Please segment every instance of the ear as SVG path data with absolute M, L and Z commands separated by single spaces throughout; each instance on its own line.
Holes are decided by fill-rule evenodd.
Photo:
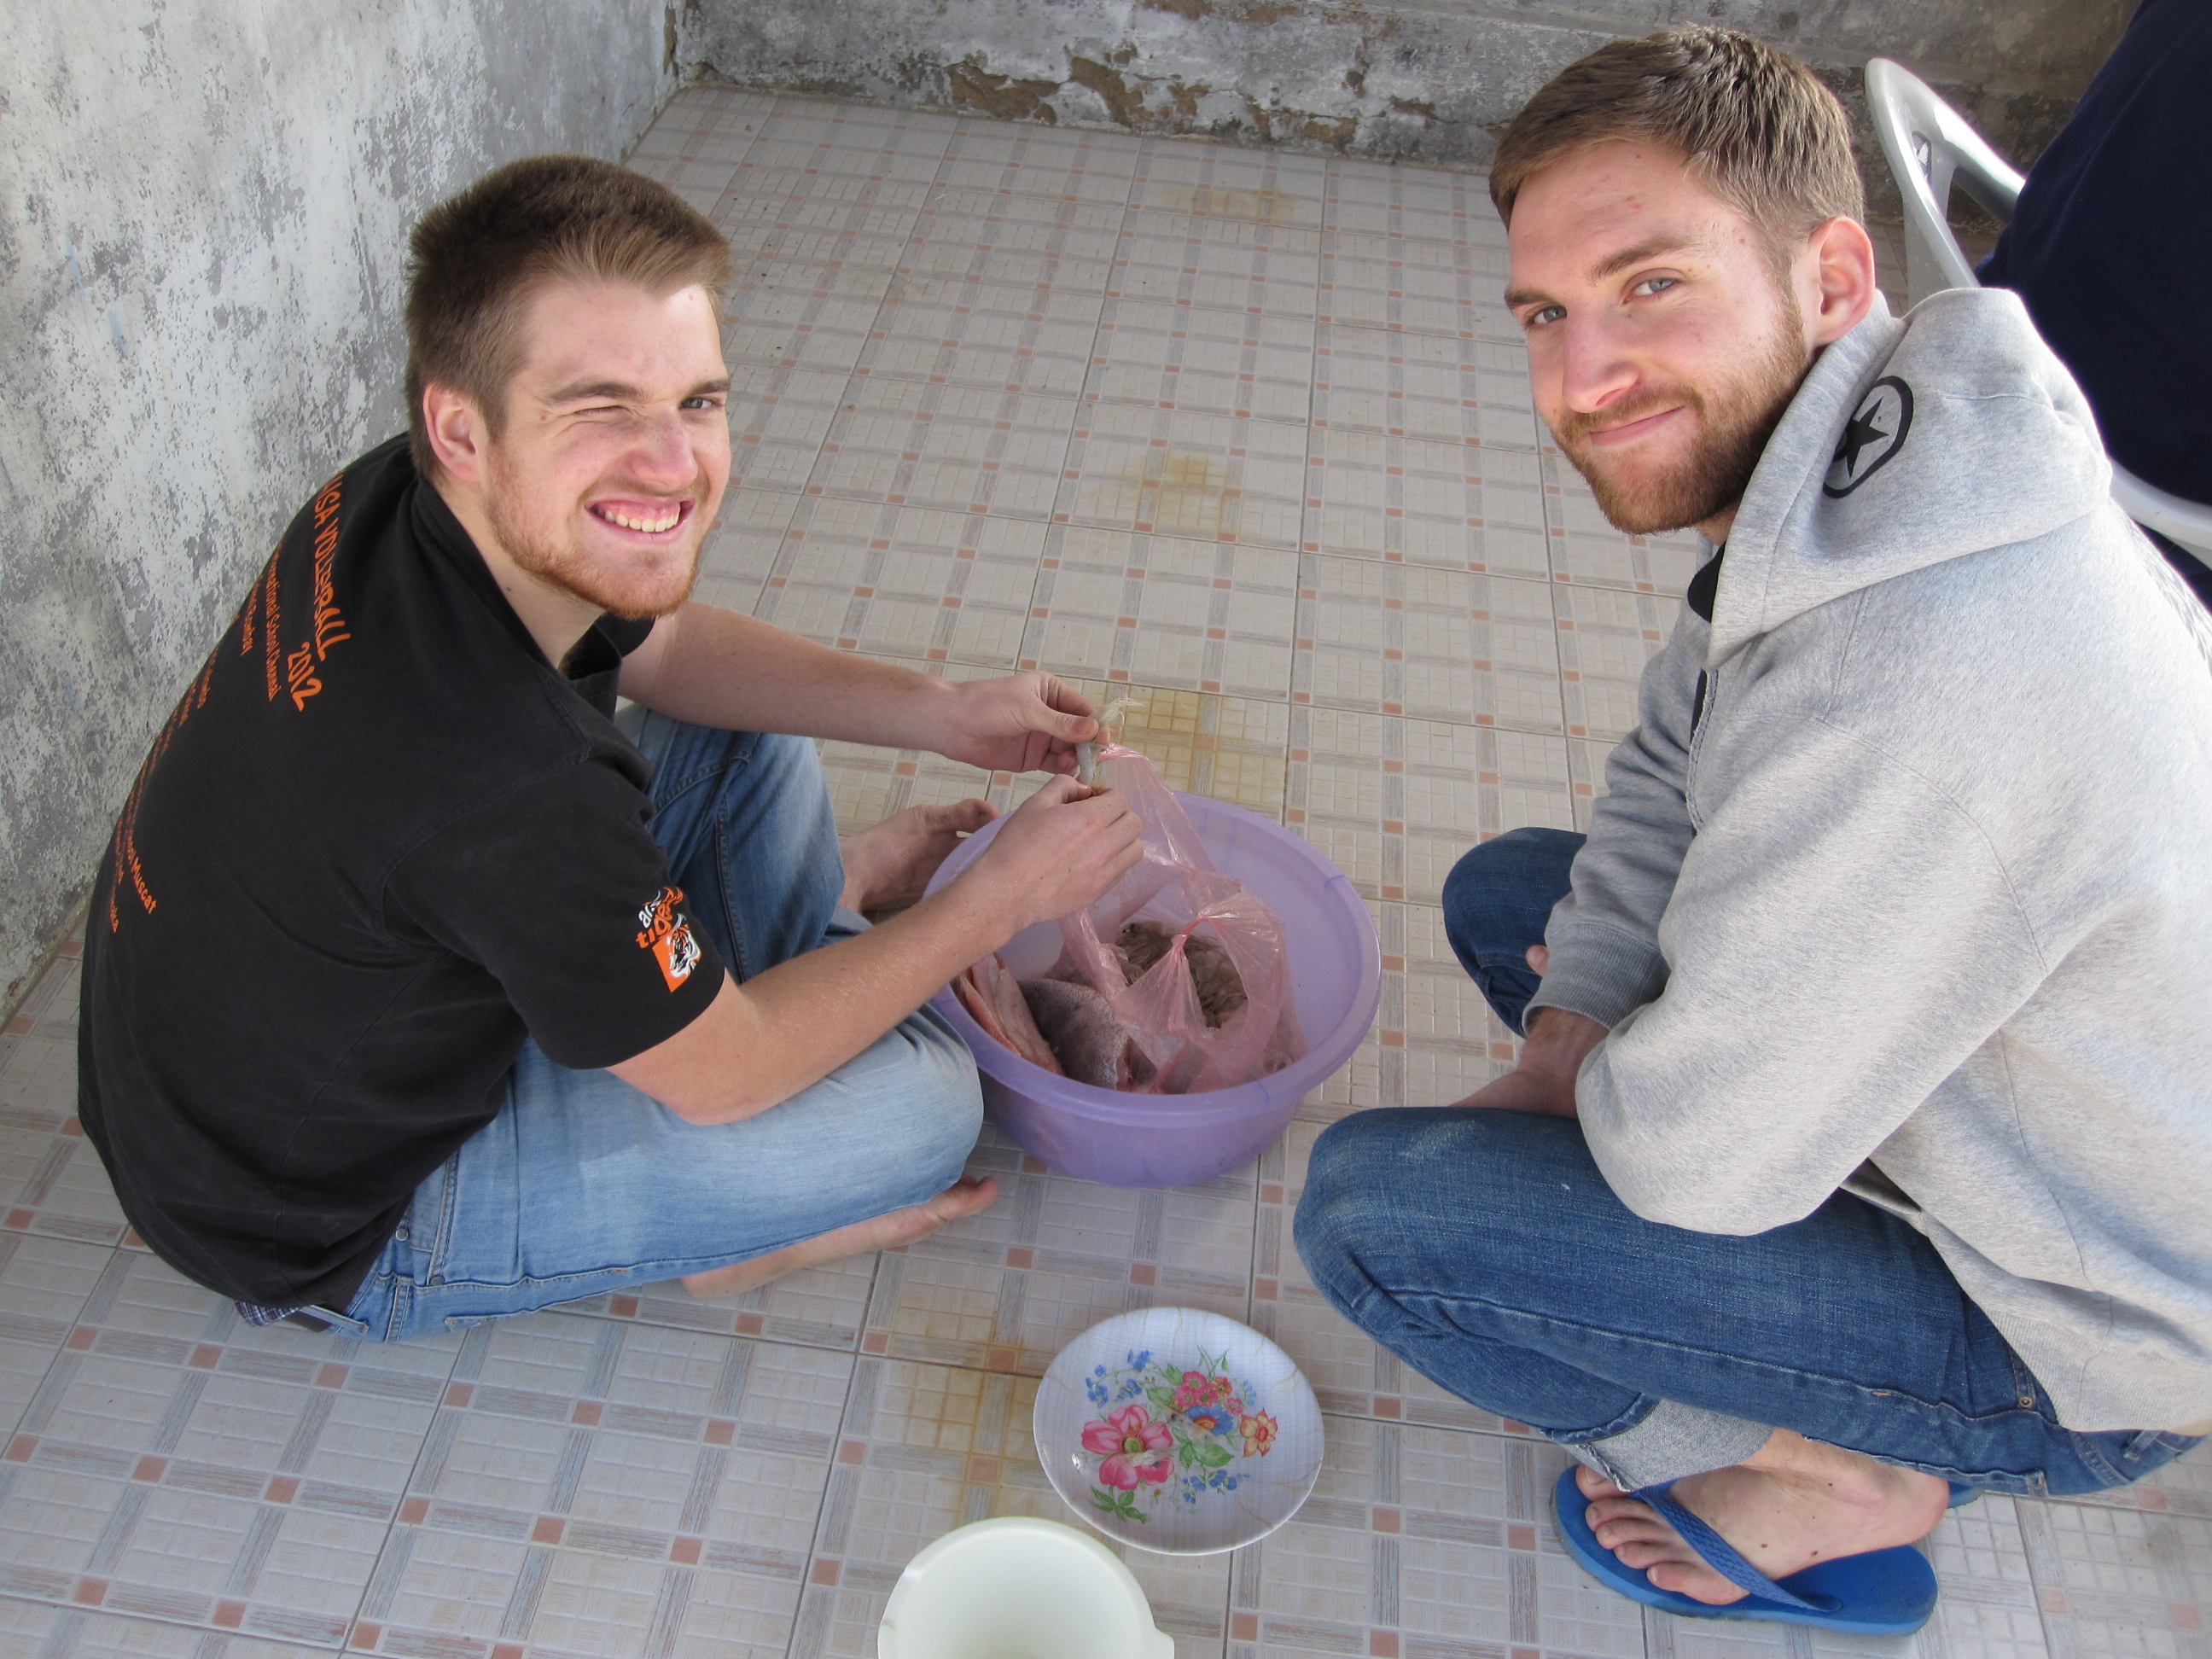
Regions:
M 1815 228 L 1797 264 L 1800 309 L 1808 331 L 1808 344 L 1817 349 L 1842 337 L 1869 312 L 1876 293 L 1875 254 L 1865 228 L 1849 217 L 1838 216 Z
M 434 382 L 425 386 L 422 392 L 425 426 L 432 448 L 446 476 L 458 482 L 481 486 L 483 482 L 489 434 L 477 402 L 459 390 Z

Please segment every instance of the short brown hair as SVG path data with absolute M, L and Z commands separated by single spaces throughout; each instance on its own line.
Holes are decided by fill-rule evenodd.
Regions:
M 1508 126 L 1490 174 L 1491 199 L 1509 225 L 1516 196 L 1535 172 L 1571 153 L 1611 140 L 1640 141 L 1666 146 L 1689 159 L 1714 194 L 1741 214 L 1765 236 L 1778 263 L 1820 224 L 1837 216 L 1863 218 L 1863 188 L 1852 153 L 1848 121 L 1838 98 L 1803 63 L 1739 30 L 1691 24 L 1638 40 L 1613 41 L 1570 65 L 1538 92 Z
M 411 232 L 405 318 L 409 349 L 405 381 L 413 459 L 425 477 L 437 471 L 423 415 L 423 390 L 433 382 L 460 391 L 477 404 L 495 438 L 504 422 L 506 390 L 520 365 L 522 318 L 535 291 L 548 281 L 624 282 L 660 295 L 701 284 L 719 300 L 731 276 L 730 246 L 714 224 L 665 186 L 629 168 L 581 155 L 550 155 L 522 159 L 497 169 L 427 212 Z

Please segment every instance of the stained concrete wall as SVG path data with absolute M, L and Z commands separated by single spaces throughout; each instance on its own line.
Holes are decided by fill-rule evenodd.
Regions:
M 337 465 L 404 424 L 399 318 L 406 229 L 424 207 L 492 165 L 523 154 L 562 149 L 617 157 L 640 134 L 674 81 L 674 19 L 660 0 L 34 0 L 0 18 L 0 1008 L 79 899 L 149 740 L 292 512 Z
M 2000 148 L 2023 160 L 2040 150 L 2116 40 L 2135 0 L 1492 0 L 1485 5 L 1443 0 L 688 0 L 681 53 L 697 71 L 737 82 L 982 111 L 1018 118 L 1191 134 L 1443 165 L 1486 166 L 1499 129 L 1553 72 L 1607 40 L 1689 21 L 1717 21 L 1748 29 L 1806 58 L 1845 95 L 1864 137 L 1863 64 L 1875 54 L 1903 59 L 1949 94 Z M 1870 144 L 1861 154 L 1878 209 L 1897 199 Z

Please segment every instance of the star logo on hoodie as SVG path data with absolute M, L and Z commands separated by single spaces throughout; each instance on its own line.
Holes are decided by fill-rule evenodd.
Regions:
M 1895 376 L 1887 376 L 1876 381 L 1845 426 L 1824 478 L 1823 493 L 1831 498 L 1839 498 L 1853 492 L 1902 448 L 1911 425 L 1915 401 L 1910 386 Z

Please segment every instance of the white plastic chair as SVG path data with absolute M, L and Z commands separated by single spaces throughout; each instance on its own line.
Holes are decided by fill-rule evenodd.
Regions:
M 1874 58 L 1867 66 L 1868 100 L 1875 131 L 1905 203 L 1908 304 L 1947 288 L 1978 286 L 1978 278 L 1948 226 L 1947 209 L 1954 185 L 2002 222 L 2011 222 L 2024 179 L 1953 108 L 1910 71 L 1889 59 Z M 2149 485 L 2112 462 L 2112 495 L 2130 518 L 2168 538 L 2208 565 L 2212 565 L 2212 506 L 2189 501 Z

